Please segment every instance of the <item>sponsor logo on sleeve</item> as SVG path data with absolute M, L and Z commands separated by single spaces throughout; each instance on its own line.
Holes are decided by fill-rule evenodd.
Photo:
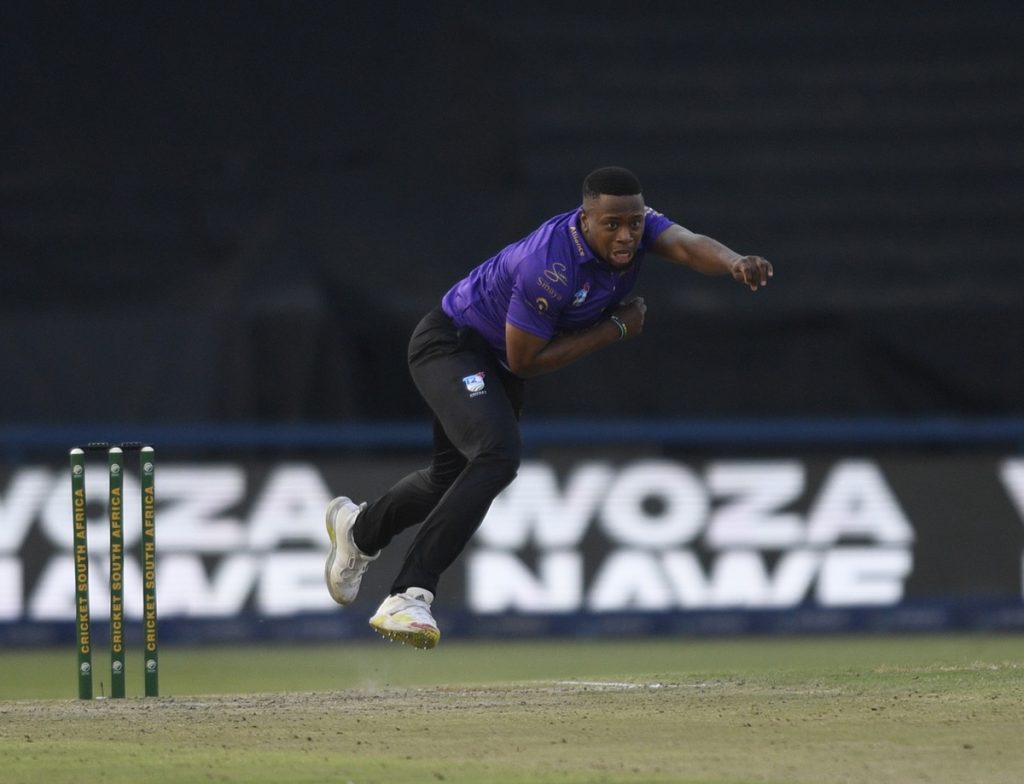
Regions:
M 560 262 L 554 262 L 549 268 L 545 269 L 543 273 L 544 277 L 553 282 L 564 285 L 567 284 L 566 265 Z
M 564 298 L 564 292 L 561 290 L 569 284 L 566 272 L 567 266 L 560 262 L 553 262 L 551 266 L 544 269 L 541 275 L 537 275 L 536 285 L 550 298 L 557 302 L 561 302 Z M 545 307 L 541 309 L 546 309 L 547 301 L 545 301 Z

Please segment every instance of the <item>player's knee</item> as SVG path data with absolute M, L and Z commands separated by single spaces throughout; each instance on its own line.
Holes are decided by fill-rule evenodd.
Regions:
M 514 455 L 506 455 L 497 460 L 498 475 L 503 487 L 512 482 L 517 477 L 520 464 L 520 456 L 518 453 Z
M 437 491 L 442 493 L 448 489 L 454 482 L 465 468 L 467 460 L 463 459 L 460 462 L 450 461 L 444 463 L 431 465 L 424 473 L 424 477 L 429 484 Z
M 517 476 L 521 460 L 521 450 L 518 443 L 511 445 L 503 445 L 482 451 L 472 461 L 486 467 L 497 485 L 503 487 L 512 482 Z

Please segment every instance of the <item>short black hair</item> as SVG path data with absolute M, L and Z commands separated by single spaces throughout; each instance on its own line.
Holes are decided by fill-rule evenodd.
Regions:
M 600 168 L 593 171 L 584 179 L 582 192 L 584 200 L 589 198 L 594 199 L 603 194 L 619 196 L 642 194 L 642 186 L 636 175 L 627 169 L 613 166 Z

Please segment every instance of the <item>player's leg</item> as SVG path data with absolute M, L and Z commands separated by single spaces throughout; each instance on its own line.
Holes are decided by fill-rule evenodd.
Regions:
M 518 423 L 523 384 L 501 368 L 477 333 L 463 330 L 454 350 L 440 355 L 411 357 L 410 367 L 419 390 L 433 410 L 445 436 L 466 461 L 461 471 L 427 516 L 416 535 L 390 593 L 371 618 L 370 625 L 383 636 L 421 648 L 434 648 L 441 636 L 430 610 L 439 577 L 461 552 L 481 522 L 494 497 L 516 476 L 521 450 Z
M 412 473 L 402 478 L 380 497 L 366 506 L 355 522 L 353 533 L 356 543 L 363 552 L 372 553 L 386 547 L 395 536 L 410 526 L 421 523 L 433 509 L 447 490 L 466 466 L 466 459 L 451 442 L 439 421 L 435 418 L 433 426 L 433 453 L 431 465 L 427 468 Z
M 381 497 L 372 503 L 357 504 L 345 496 L 336 497 L 328 504 L 325 521 L 331 547 L 325 565 L 325 581 L 331 597 L 344 606 L 355 600 L 364 574 L 368 566 L 398 532 L 423 520 L 464 467 L 465 459 L 448 439 L 439 423 L 435 423 L 433 460 L 430 468 L 407 475 Z M 440 361 L 458 348 L 458 335 L 452 324 L 442 312 L 435 311 L 425 317 L 416 328 L 410 341 L 410 356 L 430 361 Z
M 411 368 L 415 382 L 440 423 L 449 441 L 467 461 L 464 467 L 424 520 L 408 552 L 401 570 L 393 583 L 392 592 L 397 594 L 410 586 L 434 592 L 440 575 L 462 551 L 482 521 L 494 498 L 516 477 L 522 450 L 517 416 L 521 405 L 522 383 L 499 365 L 490 350 L 476 333 L 462 330 L 457 350 L 443 357 L 411 362 Z
M 453 441 L 467 457 L 465 467 L 420 526 L 388 596 L 370 619 L 370 626 L 383 636 L 420 648 L 432 648 L 440 641 L 441 632 L 430 611 L 440 576 L 460 554 L 481 522 L 495 496 L 514 478 L 519 464 L 520 441 L 515 411 L 501 383 L 493 383 L 488 393 L 470 401 L 448 396 L 444 404 L 439 404 L 433 391 L 425 394 L 437 408 L 436 412 Z M 445 388 L 442 375 L 418 373 L 417 382 L 425 387 Z M 457 373 L 464 374 L 466 369 L 458 369 Z

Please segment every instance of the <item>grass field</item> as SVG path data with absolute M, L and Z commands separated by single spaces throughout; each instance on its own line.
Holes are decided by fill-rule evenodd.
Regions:
M 177 781 L 286 782 L 727 782 L 1024 782 L 1024 636 L 969 636 L 843 637 L 697 640 L 520 642 L 499 645 L 448 641 L 428 654 L 381 642 L 310 647 L 162 648 L 161 699 L 75 700 L 74 651 L 0 651 L 0 767 L 3 782 Z M 142 693 L 139 664 L 130 658 L 129 695 Z

